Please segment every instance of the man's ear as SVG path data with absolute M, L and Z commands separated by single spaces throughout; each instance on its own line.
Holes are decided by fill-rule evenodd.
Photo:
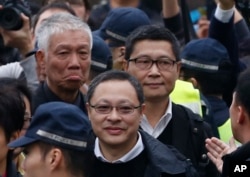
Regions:
M 44 68 L 45 64 L 45 55 L 43 51 L 39 50 L 35 53 L 36 60 L 38 67 Z
M 84 104 L 86 105 L 87 112 L 89 113 L 90 112 L 90 108 L 89 103 Z
M 125 57 L 125 46 L 123 46 L 119 47 L 119 49 L 120 55 L 118 56 L 122 56 Z
M 243 124 L 246 120 L 246 117 L 248 120 L 247 112 L 244 107 L 240 106 L 237 106 L 238 112 L 237 110 L 238 114 L 238 118 L 237 121 L 239 124 Z
M 198 88 L 197 89 L 199 88 L 199 84 L 197 80 L 193 77 L 189 78 L 188 81 L 192 83 L 194 88 Z
M 36 59 L 37 67 L 36 65 L 37 76 L 40 82 L 45 80 L 46 77 L 45 64 L 46 61 L 44 52 L 40 50 L 38 50 L 35 55 Z
M 54 169 L 58 168 L 58 166 L 62 165 L 62 164 L 64 160 L 62 151 L 58 148 L 55 148 L 51 149 L 49 153 L 47 155 L 46 160 L 49 165 L 51 170 L 56 170 Z

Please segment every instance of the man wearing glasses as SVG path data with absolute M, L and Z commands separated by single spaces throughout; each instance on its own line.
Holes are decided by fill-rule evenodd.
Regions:
M 180 177 L 189 176 L 196 176 L 196 172 L 189 161 L 175 149 L 164 145 L 143 131 L 138 131 L 142 116 L 145 109 L 143 91 L 139 82 L 132 76 L 126 72 L 113 70 L 98 75 L 90 84 L 86 97 L 88 114 L 94 132 L 97 137 L 95 143 L 95 147 L 94 152 L 96 157 L 93 168 L 94 169 L 90 177 L 126 177 L 130 176 L 143 177 L 176 176 Z
M 127 61 L 127 67 L 126 71 L 137 78 L 140 82 L 143 88 L 146 107 L 140 125 L 142 129 L 165 144 L 172 145 L 188 158 L 189 158 L 201 176 L 217 176 L 218 173 L 215 167 L 209 160 L 206 154 L 205 141 L 206 137 L 211 136 L 210 126 L 203 122 L 200 117 L 184 107 L 173 103 L 169 97 L 175 86 L 175 82 L 179 75 L 181 64 L 179 54 L 179 45 L 174 35 L 167 29 L 163 27 L 151 25 L 140 27 L 129 35 L 126 42 L 125 57 Z

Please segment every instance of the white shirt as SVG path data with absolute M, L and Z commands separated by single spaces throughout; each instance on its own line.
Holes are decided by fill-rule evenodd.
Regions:
M 95 141 L 95 145 L 94 152 L 96 157 L 100 160 L 104 162 L 113 163 L 124 163 L 129 161 L 133 159 L 141 153 L 144 149 L 144 147 L 140 133 L 138 131 L 138 139 L 136 145 L 126 154 L 119 159 L 111 162 L 106 159 L 103 155 L 100 149 L 99 143 L 99 139 L 97 137 Z
M 140 125 L 140 126 L 144 131 L 156 138 L 161 134 L 168 124 L 172 118 L 172 103 L 170 99 L 169 98 L 169 103 L 165 113 L 160 119 L 159 121 L 154 128 L 152 127 L 148 121 L 146 116 L 144 114 Z
M 233 16 L 234 12 L 234 7 L 228 10 L 225 10 L 221 9 L 218 5 L 215 12 L 215 18 L 220 21 L 224 23 L 228 23 L 232 16 Z

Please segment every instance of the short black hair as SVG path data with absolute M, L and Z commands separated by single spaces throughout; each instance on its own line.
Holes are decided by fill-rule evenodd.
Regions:
M 61 150 L 63 155 L 65 159 L 65 165 L 69 172 L 75 176 L 89 176 L 89 175 L 92 170 L 92 166 L 94 159 L 94 155 L 93 151 L 83 151 L 71 150 L 67 149 L 57 146 L 44 142 L 40 141 L 34 142 L 37 143 L 41 151 L 41 155 L 43 160 L 44 160 L 46 156 L 49 152 L 51 150 L 54 148 L 57 148 Z
M 2 127 L 5 133 L 5 137 L 8 143 L 13 133 L 22 129 L 24 122 L 25 108 L 25 104 L 23 99 L 23 95 L 20 90 L 19 90 L 14 87 L 10 86 L 7 84 L 5 84 L 6 78 L 0 78 L 0 127 Z M 12 79 L 13 81 L 16 79 Z
M 145 26 L 141 26 L 136 29 L 128 36 L 126 41 L 125 44 L 126 49 L 125 50 L 125 58 L 126 60 L 130 59 L 130 57 L 134 49 L 136 42 L 144 40 L 157 40 L 155 41 L 161 40 L 169 42 L 172 46 L 172 49 L 177 61 L 181 60 L 180 59 L 180 46 L 178 41 L 172 32 L 163 26 L 157 25 L 143 25 Z
M 236 103 L 240 104 L 241 105 L 245 108 L 249 116 L 250 114 L 250 81 L 250 70 L 248 67 L 248 69 L 244 71 L 240 74 L 238 78 L 237 83 L 235 90 L 236 96 L 235 94 Z
M 231 79 L 230 75 L 233 73 L 230 70 L 226 71 L 219 71 L 215 73 L 211 73 L 199 71 L 189 68 L 183 67 L 181 69 L 181 75 L 183 78 L 183 80 L 187 81 L 192 77 L 196 79 L 200 87 L 199 90 L 205 95 L 209 95 L 213 94 L 220 95 L 224 94 L 226 90 L 231 84 Z
M 139 81 L 134 77 L 128 73 L 123 71 L 115 70 L 109 70 L 111 71 L 107 71 L 95 77 L 90 84 L 89 87 L 86 97 L 86 101 L 89 103 L 95 91 L 97 86 L 102 83 L 108 81 L 114 80 L 123 81 L 128 81 L 134 88 L 136 92 L 138 100 L 139 100 L 140 104 L 140 105 L 144 103 L 144 99 L 143 90 L 141 85 Z

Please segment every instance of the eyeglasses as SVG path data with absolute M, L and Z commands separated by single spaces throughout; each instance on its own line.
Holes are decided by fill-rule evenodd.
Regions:
M 111 111 L 115 108 L 118 113 L 122 115 L 126 115 L 131 114 L 133 113 L 135 109 L 137 109 L 141 107 L 141 105 L 135 107 L 131 105 L 119 105 L 114 107 L 114 106 L 102 104 L 93 105 L 89 104 L 90 106 L 90 107 L 94 108 L 97 113 L 103 114 L 107 114 L 111 113 Z
M 165 70 L 170 71 L 174 68 L 172 67 L 178 62 L 176 61 L 175 61 L 166 57 L 162 57 L 156 60 L 152 60 L 150 57 L 144 56 L 140 56 L 142 57 L 139 57 L 127 60 L 130 62 L 133 61 L 135 62 L 135 66 L 140 69 L 145 70 L 147 70 L 151 68 L 154 63 L 156 64 L 159 70 Z

